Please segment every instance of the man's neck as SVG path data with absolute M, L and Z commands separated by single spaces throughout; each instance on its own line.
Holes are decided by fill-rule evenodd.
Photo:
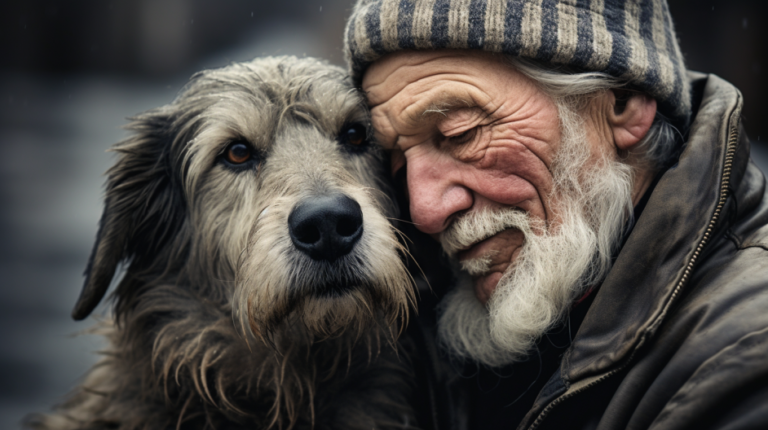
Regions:
M 633 167 L 633 183 L 632 200 L 633 206 L 637 207 L 638 204 L 651 186 L 655 181 L 659 173 L 658 169 L 643 167 Z

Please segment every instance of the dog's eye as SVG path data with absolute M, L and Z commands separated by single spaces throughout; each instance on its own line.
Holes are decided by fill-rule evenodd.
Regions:
M 355 147 L 359 147 L 366 143 L 367 139 L 367 131 L 365 126 L 361 124 L 355 124 L 343 127 L 340 136 L 340 140 L 344 143 Z
M 226 150 L 224 155 L 227 161 L 231 163 L 236 165 L 244 163 L 251 159 L 252 155 L 250 147 L 244 143 L 240 142 L 234 142 L 229 144 Z
M 255 167 L 258 168 L 263 160 L 260 152 L 256 149 L 247 141 L 240 139 L 230 141 L 221 153 L 217 156 L 217 162 L 221 164 L 225 167 L 233 171 L 238 172 L 249 170 Z

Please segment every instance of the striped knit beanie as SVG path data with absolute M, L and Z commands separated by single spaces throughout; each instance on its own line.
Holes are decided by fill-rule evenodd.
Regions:
M 690 118 L 691 102 L 685 68 L 666 0 L 358 0 L 348 21 L 345 33 L 345 55 L 354 81 L 359 87 L 364 72 L 369 65 L 387 53 L 408 49 L 422 50 L 446 48 L 453 49 L 476 49 L 509 54 L 532 59 L 544 64 L 564 65 L 579 71 L 599 71 L 625 80 L 629 85 L 650 95 L 658 101 L 659 111 L 680 127 L 686 127 Z

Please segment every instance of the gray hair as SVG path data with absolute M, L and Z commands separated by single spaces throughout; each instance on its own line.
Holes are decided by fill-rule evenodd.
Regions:
M 578 110 L 586 105 L 592 97 L 601 92 L 611 90 L 627 90 L 627 82 L 605 73 L 599 72 L 572 72 L 565 68 L 557 68 L 547 67 L 533 61 L 516 57 L 509 57 L 510 64 L 517 70 L 537 83 L 542 90 L 555 100 L 558 105 L 565 104 Z M 678 144 L 676 138 L 680 133 L 667 117 L 658 111 L 647 134 L 638 144 L 634 150 L 640 155 L 642 160 L 649 164 L 653 168 L 663 168 L 674 164 L 677 157 Z

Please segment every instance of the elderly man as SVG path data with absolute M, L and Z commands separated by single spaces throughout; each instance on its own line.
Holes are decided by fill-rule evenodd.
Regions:
M 440 389 L 430 388 L 435 415 L 450 415 L 450 427 L 542 429 L 587 428 L 607 429 L 768 428 L 768 202 L 763 174 L 750 162 L 748 138 L 740 126 L 741 94 L 718 76 L 686 73 L 665 0 L 358 0 L 347 25 L 345 47 L 353 78 L 369 99 L 377 139 L 391 154 L 392 175 L 404 177 L 413 225 L 439 242 L 458 273 L 455 284 L 439 305 L 438 339 L 451 360 L 477 364 L 477 372 L 464 375 L 470 415 L 462 417 L 462 402 L 441 403 Z

